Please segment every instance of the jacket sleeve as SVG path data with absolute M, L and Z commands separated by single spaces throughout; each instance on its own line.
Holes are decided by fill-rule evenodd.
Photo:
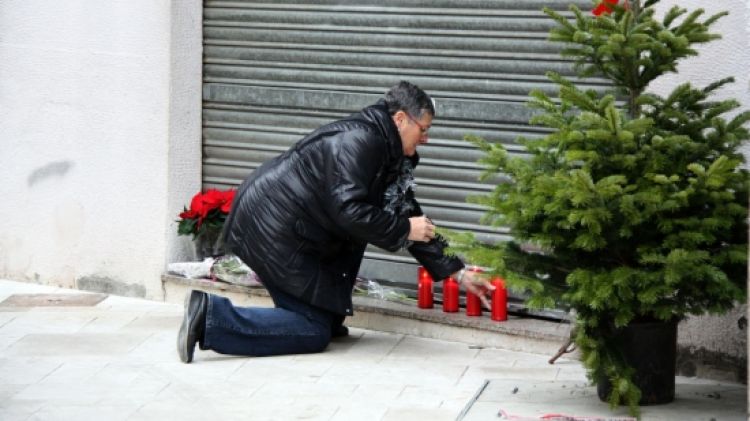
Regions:
M 461 260 L 454 256 L 449 256 L 444 253 L 444 249 L 449 245 L 442 236 L 438 235 L 429 242 L 415 242 L 407 248 L 410 253 L 430 274 L 435 281 L 441 281 L 465 266 Z M 411 200 L 414 206 L 410 216 L 422 216 L 423 213 L 419 204 L 413 196 L 408 200 Z
M 410 225 L 407 217 L 393 215 L 368 202 L 369 190 L 382 167 L 386 158 L 385 144 L 378 135 L 366 129 L 345 132 L 346 138 L 338 140 L 333 148 L 333 158 L 329 160 L 326 170 L 327 174 L 326 179 L 331 180 L 330 190 L 329 213 L 342 229 L 354 237 L 390 251 L 395 251 L 403 247 L 409 235 Z
M 438 235 L 429 242 L 415 242 L 407 249 L 412 255 L 430 274 L 435 281 L 441 281 L 465 266 L 460 259 L 454 256 L 445 255 L 444 250 L 447 244 L 443 238 Z

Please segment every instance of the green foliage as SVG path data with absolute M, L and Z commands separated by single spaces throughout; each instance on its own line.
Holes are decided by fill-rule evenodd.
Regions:
M 194 240 L 201 235 L 215 235 L 222 231 L 227 215 L 226 213 L 217 208 L 209 211 L 206 217 L 202 220 L 197 217 L 193 218 L 182 218 L 176 221 L 178 224 L 178 235 L 192 235 Z M 186 207 L 183 213 L 188 212 Z
M 647 2 L 642 10 L 639 1 L 629 0 L 629 7 L 616 6 L 612 14 L 605 14 L 596 18 L 589 17 L 575 6 L 570 7 L 576 16 L 575 23 L 567 21 L 565 17 L 547 7 L 543 10 L 561 25 L 551 31 L 550 40 L 566 43 L 563 55 L 573 58 L 581 76 L 601 75 L 612 81 L 619 94 L 630 96 L 629 110 L 632 116 L 638 116 L 638 110 L 634 100 L 654 79 L 668 72 L 676 72 L 677 61 L 686 57 L 698 55 L 692 45 L 708 42 L 721 37 L 717 34 L 709 33 L 709 27 L 727 13 L 716 14 L 699 23 L 705 10 L 699 9 L 688 14 L 686 9 L 675 6 L 660 21 L 655 18 L 652 6 L 656 1 Z
M 530 123 L 552 130 L 544 138 L 519 138 L 529 156 L 512 158 L 502 146 L 474 137 L 467 138 L 483 152 L 484 180 L 502 174 L 507 181 L 498 183 L 490 194 L 470 199 L 487 207 L 484 224 L 509 227 L 514 241 L 496 245 L 481 244 L 467 233 L 448 233 L 454 251 L 504 277 L 511 289 L 529 294 L 528 304 L 535 307 L 565 306 L 575 310 L 578 320 L 577 341 L 592 380 L 606 375 L 614 386 L 610 401 L 613 406 L 625 402 L 636 415 L 640 392 L 632 381 L 632 372 L 608 339 L 613 331 L 636 320 L 675 320 L 688 314 L 719 313 L 732 307 L 737 300 L 744 300 L 747 275 L 747 235 L 748 172 L 742 168 L 744 159 L 738 147 L 750 137 L 746 122 L 750 121 L 750 111 L 726 120 L 723 116 L 739 107 L 737 101 L 710 101 L 710 94 L 733 79 L 724 79 L 702 89 L 684 83 L 666 97 L 644 92 L 650 82 L 664 73 L 676 71 L 678 60 L 696 54 L 693 45 L 720 38 L 708 29 L 723 13 L 700 22 L 703 10 L 690 12 L 675 6 L 660 21 L 654 17 L 653 1 L 641 2 L 631 0 L 627 8 L 616 6 L 611 14 L 593 18 L 572 6 L 575 19 L 571 21 L 551 10 L 544 11 L 560 25 L 551 31 L 550 39 L 567 44 L 563 54 L 574 58 L 581 76 L 601 75 L 612 81 L 614 91 L 605 95 L 579 89 L 575 83 L 551 72 L 548 76 L 560 86 L 559 101 L 535 90 L 528 105 L 539 112 Z

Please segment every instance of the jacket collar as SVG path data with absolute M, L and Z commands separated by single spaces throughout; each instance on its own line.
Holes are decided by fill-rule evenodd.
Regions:
M 404 159 L 402 141 L 396 125 L 389 114 L 385 100 L 381 99 L 372 105 L 365 108 L 359 113 L 363 119 L 377 127 L 387 144 L 388 162 L 388 167 L 392 168 L 400 169 L 402 160 Z M 418 164 L 419 158 L 416 153 L 410 158 L 414 168 Z

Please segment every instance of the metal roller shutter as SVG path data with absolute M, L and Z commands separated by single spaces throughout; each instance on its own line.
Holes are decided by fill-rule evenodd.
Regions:
M 537 88 L 553 94 L 556 90 L 543 74 L 550 69 L 566 75 L 573 75 L 571 63 L 559 57 L 559 46 L 545 40 L 554 22 L 540 11 L 544 5 L 564 12 L 571 2 L 582 8 L 590 7 L 590 0 L 428 0 L 344 1 L 332 0 L 263 2 L 206 0 L 204 12 L 203 159 L 203 187 L 225 188 L 237 185 L 262 162 L 282 152 L 308 132 L 325 123 L 345 116 L 377 100 L 390 86 L 403 79 L 416 83 L 436 99 L 437 113 L 428 144 L 420 148 L 421 163 L 416 173 L 417 196 L 425 211 L 439 226 L 475 232 L 486 241 L 498 241 L 508 233 L 478 224 L 483 211 L 479 206 L 466 203 L 466 196 L 489 191 L 492 185 L 477 182 L 481 169 L 476 162 L 481 154 L 462 138 L 467 134 L 476 134 L 521 153 L 514 140 L 519 136 L 536 137 L 544 132 L 527 124 L 531 112 L 525 107 L 530 89 Z M 361 274 L 415 285 L 415 261 L 407 254 L 392 254 L 369 247 Z M 607 89 L 603 80 L 589 79 L 586 87 L 597 90 Z

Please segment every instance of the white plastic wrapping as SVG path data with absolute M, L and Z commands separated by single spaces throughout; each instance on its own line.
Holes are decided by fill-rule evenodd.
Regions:
M 215 259 L 209 257 L 200 262 L 180 262 L 167 264 L 167 272 L 192 279 L 201 278 L 208 278 L 210 275 L 211 269 Z
M 261 285 L 260 280 L 255 273 L 235 255 L 226 255 L 217 259 L 211 268 L 211 277 L 216 280 L 238 285 L 247 286 L 257 286 Z

